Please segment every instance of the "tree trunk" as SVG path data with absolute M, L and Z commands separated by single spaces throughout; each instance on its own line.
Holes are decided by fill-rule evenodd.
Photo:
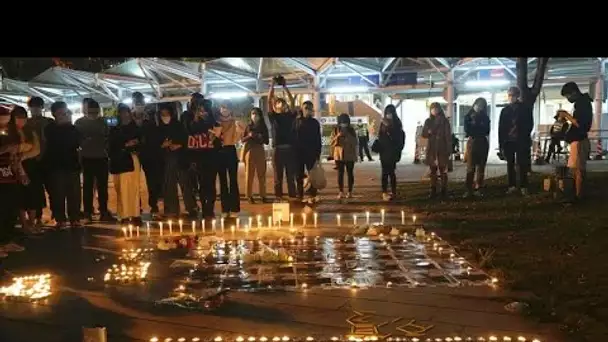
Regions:
M 534 79 L 532 86 L 528 86 L 528 58 L 524 57 L 518 57 L 516 61 L 517 77 L 517 84 L 520 89 L 522 102 L 530 106 L 533 106 L 542 88 L 543 83 L 549 59 L 550 58 L 537 58 L 537 66 Z

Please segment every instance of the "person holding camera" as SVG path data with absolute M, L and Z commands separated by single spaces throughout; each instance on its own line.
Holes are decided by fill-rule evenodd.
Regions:
M 321 129 L 319 121 L 314 118 L 314 109 L 312 101 L 307 101 L 302 104 L 302 113 L 297 117 L 295 126 L 296 140 L 296 147 L 298 167 L 297 186 L 298 198 L 303 201 L 304 195 L 304 184 L 305 172 L 310 172 L 316 163 L 319 162 L 322 148 Z M 309 192 L 310 196 L 310 202 L 316 202 L 317 190 L 312 185 Z
M 276 76 L 272 80 L 268 96 L 268 107 L 270 111 L 268 115 L 272 130 L 272 145 L 274 148 L 273 163 L 274 177 L 274 190 L 277 201 L 283 201 L 283 176 L 286 175 L 286 179 L 289 197 L 296 198 L 296 187 L 297 165 L 296 152 L 294 147 L 295 141 L 294 127 L 297 114 L 295 110 L 295 100 L 286 85 L 285 80 L 282 76 Z M 282 98 L 275 97 L 274 93 L 276 84 L 282 86 L 289 99 L 289 104 Z
M 114 218 L 110 213 L 108 209 L 108 183 L 109 177 L 107 147 L 108 142 L 109 130 L 107 123 L 100 115 L 100 106 L 98 102 L 92 99 L 88 99 L 88 101 L 83 103 L 83 112 L 87 114 L 75 121 L 75 126 L 82 138 L 82 142 L 80 154 L 83 173 L 83 199 L 84 219 L 86 224 L 92 222 L 93 209 L 94 187 L 97 187 L 98 201 L 98 206 L 100 214 L 100 221 L 113 222 Z

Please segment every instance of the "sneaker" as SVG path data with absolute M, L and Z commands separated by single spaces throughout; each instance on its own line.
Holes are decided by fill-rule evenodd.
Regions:
M 55 225 L 55 229 L 58 230 L 62 230 L 69 229 L 67 222 L 61 221 L 57 221 Z
M 239 213 L 237 212 L 230 212 L 229 214 L 229 218 L 237 218 L 239 217 Z
M 141 217 L 134 217 L 132 218 L 131 219 L 131 223 L 135 226 L 140 226 L 140 228 L 143 224 L 143 221 Z
M 352 192 L 348 192 L 346 195 L 346 198 L 351 199 L 353 198 Z
M 248 199 L 247 199 L 249 204 L 255 204 L 255 201 L 253 197 L 248 197 Z M 262 200 L 263 202 L 263 199 Z
M 5 244 L 3 247 L 3 251 L 6 252 L 21 252 L 25 250 L 26 249 L 22 246 L 11 242 L 12 243 Z
M 85 213 L 83 216 L 82 224 L 91 224 L 93 220 L 93 218 L 91 214 Z
M 520 188 L 521 194 L 522 196 L 527 197 L 529 195 L 528 190 L 529 189 L 523 188 L 521 190 Z
M 102 222 L 109 223 L 116 223 L 117 221 L 117 220 L 111 213 L 107 212 L 100 214 L 100 219 L 98 219 Z
M 221 214 L 222 218 L 226 219 L 230 217 L 230 213 L 229 212 L 225 212 Z
M 391 200 L 391 196 L 387 193 L 386 192 L 382 193 L 382 199 L 385 201 L 389 201 Z
M 483 197 L 483 195 L 480 190 L 476 190 L 473 192 L 473 196 L 477 198 L 479 198 Z
M 269 201 L 267 197 L 261 197 L 261 202 L 264 203 L 269 203 Z
M 282 203 L 284 200 L 282 196 L 277 196 L 275 200 L 275 202 L 280 203 Z
M 514 194 L 518 192 L 517 188 L 512 186 L 513 187 L 509 187 L 506 193 L 508 195 Z
M 74 220 L 70 222 L 70 226 L 73 228 L 81 228 L 83 225 L 80 220 Z
M 337 197 L 339 200 L 344 198 L 345 197 L 343 192 L 339 192 L 338 196 Z
M 466 199 L 471 198 L 473 195 L 473 193 L 468 191 L 464 193 L 463 198 Z

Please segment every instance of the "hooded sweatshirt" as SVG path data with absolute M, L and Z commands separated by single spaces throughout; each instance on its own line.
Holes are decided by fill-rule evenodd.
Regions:
M 576 141 L 581 141 L 588 138 L 588 133 L 591 128 L 593 116 L 592 101 L 588 93 L 583 93 L 574 103 L 574 110 L 572 115 L 576 120 L 579 127 L 572 125 L 570 129 L 566 134 L 565 141 L 569 143 Z
M 474 138 L 483 137 L 487 137 L 490 132 L 490 120 L 485 110 L 478 113 L 471 109 L 464 118 L 464 126 L 465 136 Z

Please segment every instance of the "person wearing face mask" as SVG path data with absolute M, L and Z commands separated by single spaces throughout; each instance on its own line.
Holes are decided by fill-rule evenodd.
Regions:
M 141 136 L 141 130 L 133 118 L 130 108 L 127 105 L 120 103 L 117 108 L 118 116 L 118 126 L 111 128 L 109 139 L 109 170 L 113 177 L 113 181 L 117 197 L 117 213 L 121 220 L 121 224 L 126 224 L 141 225 L 141 209 L 140 190 L 141 168 L 137 152 L 140 144 Z
M 283 79 L 281 85 L 288 96 L 290 104 L 288 105 L 284 98 L 275 97 L 274 93 L 275 89 L 275 76 L 271 83 L 268 98 L 268 107 L 271 110 L 268 115 L 272 131 L 272 144 L 274 149 L 273 160 L 274 182 L 274 190 L 277 201 L 279 202 L 283 201 L 283 178 L 285 174 L 288 191 L 288 195 L 292 199 L 296 197 L 297 160 L 294 146 L 295 140 L 294 128 L 297 115 L 295 111 L 295 101 Z
M 344 113 L 339 115 L 337 119 L 338 123 L 338 127 L 332 133 L 330 139 L 330 144 L 333 148 L 333 155 L 334 159 L 338 165 L 338 182 L 339 192 L 338 199 L 342 199 L 345 197 L 344 192 L 344 179 L 345 169 L 348 176 L 348 191 L 345 198 L 352 198 L 352 192 L 354 184 L 354 165 L 357 160 L 357 147 L 358 141 L 356 132 L 350 124 L 350 116 Z
M 481 194 L 479 189 L 484 185 L 485 170 L 489 149 L 489 145 L 488 136 L 490 132 L 490 120 L 487 114 L 487 101 L 480 97 L 475 100 L 472 109 L 464 116 L 464 129 L 467 140 L 466 151 L 466 163 L 467 167 L 466 184 L 467 191 L 465 197 L 475 196 L 479 197 Z M 475 172 L 477 172 L 477 180 L 474 188 Z
M 26 126 L 32 129 L 39 138 L 40 152 L 38 156 L 29 162 L 30 180 L 34 193 L 30 194 L 35 197 L 37 202 L 41 204 L 40 208 L 36 211 L 36 219 L 35 226 L 40 229 L 43 224 L 42 215 L 47 203 L 45 191 L 49 193 L 49 198 L 52 196 L 50 192 L 51 189 L 48 174 L 43 168 L 42 162 L 46 149 L 46 138 L 44 133 L 47 125 L 55 121 L 51 118 L 45 117 L 43 115 L 44 102 L 42 98 L 34 96 L 29 99 L 27 103 L 31 116 L 27 121 Z
M 567 120 L 571 125 L 570 129 L 566 132 L 565 141 L 569 143 L 570 151 L 567 165 L 573 176 L 575 184 L 576 201 L 583 199 L 584 182 L 586 174 L 586 166 L 590 151 L 590 144 L 588 138 L 588 133 L 591 129 L 593 117 L 592 100 L 588 93 L 582 93 L 576 83 L 572 82 L 568 82 L 562 88 L 561 93 L 569 102 L 574 104 L 574 112 L 571 114 L 563 110 L 557 111 L 558 118 Z
M 511 87 L 508 91 L 508 98 L 509 104 L 501 110 L 498 129 L 499 147 L 507 162 L 508 187 L 507 194 L 512 194 L 518 192 L 516 178 L 515 164 L 518 168 L 520 193 L 526 197 L 528 193 L 528 181 L 527 176 L 531 163 L 531 134 L 533 127 L 533 120 L 532 109 L 519 100 L 521 93 L 519 87 Z
M 23 193 L 19 190 L 22 184 L 27 184 L 27 178 L 23 169 L 19 154 L 20 144 L 20 137 L 14 122 L 11 122 L 10 110 L 6 107 L 0 105 L 0 258 L 7 257 L 9 252 L 18 252 L 25 249 L 13 241 L 16 236 L 16 221 L 19 214 L 20 196 Z
M 297 188 L 298 198 L 303 201 L 304 193 L 304 180 L 306 172 L 310 172 L 316 163 L 320 161 L 320 157 L 322 148 L 321 129 L 319 121 L 314 118 L 314 109 L 311 101 L 305 101 L 302 105 L 302 114 L 297 117 L 295 124 L 295 143 L 298 166 Z M 317 190 L 311 186 L 309 192 L 310 198 L 308 201 L 311 203 L 317 201 Z
M 83 117 L 76 120 L 75 125 L 81 136 L 82 140 L 82 144 L 80 153 L 83 173 L 83 207 L 85 223 L 90 223 L 93 219 L 93 208 L 94 188 L 96 186 L 98 202 L 98 207 L 100 214 L 100 221 L 111 222 L 116 221 L 108 209 L 108 184 L 109 176 L 107 148 L 109 131 L 106 121 L 100 115 L 100 106 L 98 102 L 92 99 L 84 99 L 88 101 L 83 101 L 83 113 L 87 113 Z
M 232 103 L 227 100 L 221 104 L 218 120 L 221 128 L 221 138 L 222 146 L 218 152 L 219 160 L 219 167 L 218 171 L 220 186 L 220 194 L 223 217 L 237 217 L 240 210 L 240 199 L 238 183 L 238 164 L 239 162 L 235 145 L 239 142 L 244 130 L 241 126 L 241 123 L 236 121 L 233 116 Z
M 173 106 L 169 104 L 162 104 L 159 109 L 158 116 L 159 116 L 158 135 L 161 141 L 162 156 L 164 161 L 164 184 L 163 188 L 164 208 L 164 219 L 170 219 L 175 220 L 179 218 L 180 214 L 180 205 L 178 195 L 178 185 L 180 186 L 185 207 L 188 212 L 188 217 L 194 220 L 198 220 L 198 207 L 188 178 L 187 171 L 188 166 L 183 156 L 187 138 L 184 126 L 178 121 L 176 112 Z
M 159 137 L 157 128 L 158 124 L 155 117 L 149 117 L 145 112 L 145 99 L 142 93 L 135 91 L 132 95 L 132 103 L 133 107 L 132 112 L 133 122 L 140 128 L 141 134 L 138 149 L 138 156 L 145 175 L 146 184 L 148 192 L 148 202 L 151 216 L 156 220 L 159 210 L 158 203 L 161 196 L 164 179 L 164 168 L 163 159 L 158 157 L 161 155 L 161 147 L 162 142 Z
M 182 114 L 182 122 L 188 135 L 187 139 L 186 152 L 188 163 L 192 169 L 196 170 L 199 186 L 199 196 L 201 203 L 203 218 L 210 220 L 215 217 L 214 208 L 216 197 L 216 181 L 218 169 L 218 155 L 221 144 L 221 127 L 216 121 L 213 115 L 211 101 L 207 100 L 199 93 L 194 93 L 191 98 L 190 109 Z
M 246 189 L 246 193 L 249 203 L 253 204 L 254 200 L 252 192 L 254 179 L 257 175 L 259 194 L 262 202 L 267 202 L 266 195 L 266 158 L 264 146 L 269 143 L 269 136 L 268 129 L 264 120 L 262 110 L 255 106 L 250 113 L 251 120 L 243 135 L 242 142 L 244 145 L 241 152 L 245 167 Z
M 36 167 L 37 162 L 36 158 L 40 153 L 39 139 L 31 126 L 27 126 L 27 111 L 22 106 L 14 106 L 11 112 L 11 125 L 14 125 L 20 141 L 19 149 L 18 153 L 24 170 L 30 180 L 28 184 L 22 185 L 19 197 L 21 200 L 20 220 L 22 225 L 22 229 L 27 233 L 33 234 L 40 233 L 40 229 L 36 225 L 37 210 L 42 210 L 44 203 L 40 203 L 40 199 L 37 195 L 39 189 L 35 187 L 43 185 L 40 183 L 35 184 L 31 182 L 32 177 L 37 178 L 36 174 L 39 170 Z
M 47 141 L 47 148 L 44 156 L 45 168 L 49 172 L 51 181 L 51 209 L 57 223 L 56 229 L 66 229 L 68 218 L 73 228 L 81 226 L 80 219 L 81 194 L 79 150 L 81 141 L 80 133 L 72 123 L 72 115 L 64 101 L 57 101 L 52 104 L 51 109 L 55 122 L 48 125 L 45 130 L 45 134 Z M 66 213 L 66 201 L 67 203 L 67 216 Z
M 397 184 L 396 173 L 396 164 L 400 161 L 403 148 L 405 144 L 405 134 L 403 130 L 401 121 L 397 115 L 395 106 L 391 104 L 386 106 L 384 113 L 384 117 L 381 123 L 377 141 L 372 149 L 380 155 L 382 174 L 382 196 L 384 201 L 391 201 L 396 195 Z M 388 192 L 388 186 L 390 180 L 391 193 Z
M 430 105 L 430 116 L 425 121 L 422 132 L 422 137 L 427 139 L 426 155 L 425 162 L 429 167 L 430 171 L 430 182 L 431 186 L 429 198 L 435 198 L 437 194 L 438 176 L 439 175 L 441 182 L 440 194 L 444 199 L 447 195 L 448 174 L 448 165 L 450 156 L 452 149 L 452 138 L 451 125 L 439 103 L 435 102 Z

